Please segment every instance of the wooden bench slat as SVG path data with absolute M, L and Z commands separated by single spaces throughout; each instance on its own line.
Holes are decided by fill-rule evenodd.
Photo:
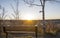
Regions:
M 7 33 L 34 33 L 36 32 L 26 31 L 7 31 Z

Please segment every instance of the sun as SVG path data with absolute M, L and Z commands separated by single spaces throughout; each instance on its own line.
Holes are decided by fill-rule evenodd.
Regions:
M 26 13 L 26 15 L 25 13 L 23 18 L 26 20 L 33 20 L 34 18 L 34 14 L 30 13 Z
M 25 19 L 30 20 L 34 19 L 32 18 L 34 17 L 30 14 L 27 14 L 25 18 Z

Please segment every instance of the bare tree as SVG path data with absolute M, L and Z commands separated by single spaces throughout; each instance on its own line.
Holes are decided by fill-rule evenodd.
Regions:
M 4 20 L 5 19 L 7 15 L 6 16 L 5 8 L 0 5 L 0 8 L 2 11 L 0 15 L 0 18 Z
M 19 20 L 19 12 L 18 8 L 19 4 L 19 0 L 14 1 L 16 2 L 16 9 L 14 8 L 12 4 L 10 4 L 14 12 L 15 13 L 11 15 L 17 20 Z

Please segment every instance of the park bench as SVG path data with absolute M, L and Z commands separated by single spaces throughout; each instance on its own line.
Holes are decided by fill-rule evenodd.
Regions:
M 33 26 L 9 26 L 7 27 L 8 26 L 4 27 L 5 31 L 5 32 L 7 35 L 5 36 L 8 36 L 5 38 L 9 38 L 7 37 L 10 36 L 10 34 L 14 34 L 12 33 L 18 34 L 22 33 L 31 34 L 35 34 L 35 27 Z

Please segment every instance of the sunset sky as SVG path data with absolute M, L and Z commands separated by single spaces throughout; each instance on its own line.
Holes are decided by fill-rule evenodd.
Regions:
M 29 7 L 29 5 L 24 2 L 22 1 L 24 0 L 19 0 L 19 15 L 20 19 L 34 19 L 35 21 L 35 19 L 39 20 L 42 19 L 42 13 L 39 13 L 40 9 L 41 11 L 41 6 L 37 6 Z M 46 2 L 45 11 L 45 19 L 60 19 L 60 3 L 52 2 Z M 6 13 L 9 15 L 5 18 L 13 19 L 13 16 L 10 14 L 14 13 L 12 9 L 10 4 L 11 4 L 15 7 L 13 8 L 16 9 L 16 0 L 0 0 L 0 6 L 1 4 L 3 8 L 4 6 L 6 10 Z M 40 0 L 35 0 L 34 4 L 35 3 L 36 4 L 40 4 L 39 1 Z M 1 13 L 1 8 L 0 10 L 0 15 Z M 9 18 L 10 15 L 11 18 Z

